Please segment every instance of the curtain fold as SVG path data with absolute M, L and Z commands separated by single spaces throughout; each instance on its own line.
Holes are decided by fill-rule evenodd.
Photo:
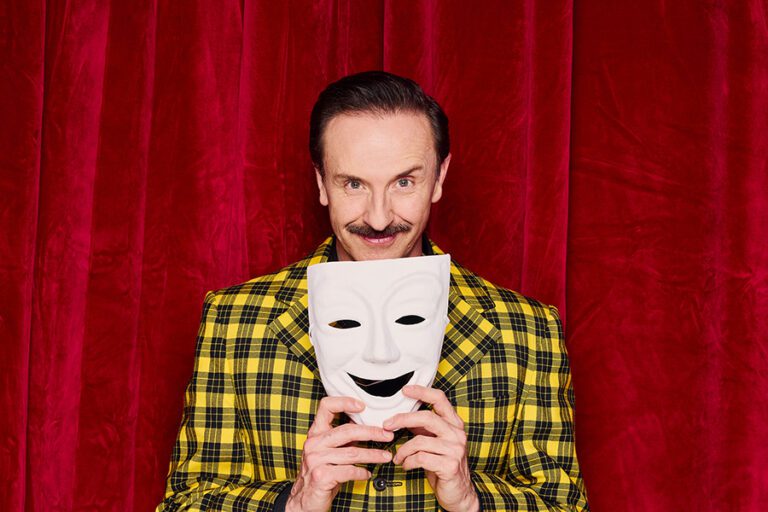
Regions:
M 453 157 L 445 187 L 444 199 L 434 207 L 430 233 L 440 243 L 448 247 L 455 259 L 474 268 L 482 260 L 484 277 L 558 305 L 565 315 L 565 279 L 572 26 L 572 6 L 570 1 L 549 2 L 483 2 L 481 6 L 466 3 L 420 2 L 417 7 L 405 2 L 385 2 L 384 63 L 388 70 L 414 78 L 441 101 L 451 120 Z M 488 208 L 478 212 L 477 205 L 484 205 Z
M 88 292 L 90 267 L 93 245 L 94 205 L 105 77 L 106 45 L 109 28 L 109 6 L 95 3 L 47 4 L 45 13 L 44 76 L 39 198 L 31 315 L 26 462 L 26 492 L 28 505 L 50 504 L 65 509 L 73 507 L 78 453 L 84 350 L 90 299 Z
M 607 2 L 588 0 L 458 2 L 393 0 L 114 2 L 49 0 L 0 4 L 0 402 L 0 511 L 151 510 L 160 500 L 194 356 L 195 337 L 204 293 L 270 272 L 306 254 L 330 232 L 326 212 L 320 205 L 307 149 L 308 117 L 317 94 L 328 82 L 352 72 L 381 68 L 416 79 L 441 103 L 450 116 L 453 158 L 441 202 L 434 206 L 429 235 L 456 260 L 494 282 L 557 306 L 564 317 L 576 395 L 577 446 L 593 510 L 759 510 L 767 500 L 768 366 L 768 14 L 764 2 Z
M 766 338 L 768 244 L 768 115 L 768 36 L 764 1 L 710 3 L 660 2 L 626 5 L 581 2 L 574 16 L 575 43 L 568 266 L 569 345 L 577 394 L 577 437 L 586 480 L 595 509 L 615 509 L 618 502 L 627 510 L 760 510 L 768 498 L 767 444 L 758 439 L 766 433 L 768 377 Z
M 30 2 L 22 9 L 5 8 L 2 13 L 3 28 L 0 39 L 0 119 L 13 121 L 0 122 L 0 198 L 0 283 L 4 289 L 0 296 L 0 406 L 0 469 L 6 478 L 0 479 L 0 505 L 11 510 L 23 510 L 25 490 L 29 393 L 30 346 L 39 201 L 44 67 L 43 57 L 45 8 L 42 2 Z

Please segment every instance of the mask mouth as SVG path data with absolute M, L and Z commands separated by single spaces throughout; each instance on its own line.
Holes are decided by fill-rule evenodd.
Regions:
M 370 395 L 380 397 L 390 397 L 402 389 L 410 380 L 415 373 L 412 371 L 408 373 L 392 379 L 376 380 L 372 380 L 364 379 L 348 373 L 357 386 Z

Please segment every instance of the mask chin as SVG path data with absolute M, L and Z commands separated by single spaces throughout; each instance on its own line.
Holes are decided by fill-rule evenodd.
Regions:
M 387 398 L 393 396 L 412 380 L 414 372 L 412 371 L 408 373 L 392 379 L 372 380 L 364 379 L 349 373 L 348 374 L 357 387 L 367 394 L 376 397 Z

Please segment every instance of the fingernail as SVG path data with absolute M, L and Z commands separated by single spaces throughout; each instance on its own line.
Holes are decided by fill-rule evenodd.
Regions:
M 390 452 L 384 451 L 383 453 L 382 451 L 382 456 L 383 460 L 388 461 L 392 458 L 392 454 Z
M 383 426 L 384 428 L 388 428 L 389 427 L 393 424 L 393 421 L 390 419 L 388 419 L 384 421 Z

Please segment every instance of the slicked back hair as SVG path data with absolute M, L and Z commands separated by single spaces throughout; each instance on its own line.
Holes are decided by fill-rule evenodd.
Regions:
M 418 84 L 412 80 L 382 71 L 367 71 L 344 77 L 330 84 L 320 93 L 311 113 L 310 122 L 309 148 L 314 167 L 324 175 L 324 157 L 323 136 L 328 123 L 337 115 L 371 113 L 377 115 L 383 115 L 399 113 L 422 113 L 427 117 L 432 131 L 439 172 L 440 166 L 450 151 L 448 119 L 441 107 L 433 98 L 426 94 Z

